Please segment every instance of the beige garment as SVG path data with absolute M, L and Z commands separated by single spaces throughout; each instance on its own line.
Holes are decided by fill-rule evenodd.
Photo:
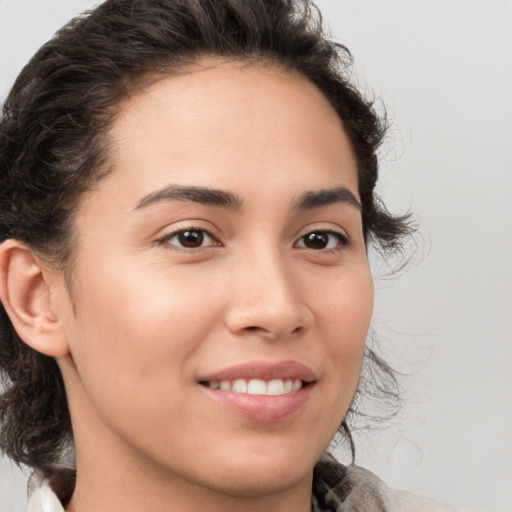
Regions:
M 389 488 L 386 484 L 375 475 L 369 471 L 363 468 L 353 465 L 346 467 L 346 478 L 355 483 L 352 490 L 348 493 L 345 500 L 333 509 L 337 512 L 456 512 L 453 508 L 438 503 L 429 499 L 418 496 L 409 492 Z

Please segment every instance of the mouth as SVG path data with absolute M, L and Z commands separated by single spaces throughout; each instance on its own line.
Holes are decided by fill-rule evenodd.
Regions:
M 244 416 L 249 420 L 266 423 L 282 421 L 299 413 L 309 400 L 317 381 L 315 373 L 308 367 L 300 363 L 289 361 L 285 361 L 277 364 L 256 362 L 234 366 L 201 378 L 197 381 L 206 395 L 222 406 Z
M 276 396 L 283 395 L 295 392 L 310 384 L 299 379 L 274 379 L 267 381 L 260 379 L 244 379 L 240 378 L 232 381 L 228 380 L 216 381 L 201 381 L 200 384 L 211 389 L 226 391 L 231 391 L 235 393 L 254 395 L 271 396 Z

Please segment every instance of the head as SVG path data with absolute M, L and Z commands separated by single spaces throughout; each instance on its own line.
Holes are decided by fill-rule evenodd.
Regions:
M 50 473 L 73 437 L 69 413 L 96 405 L 99 418 L 112 406 L 118 387 L 147 402 L 161 398 L 162 372 L 171 367 L 185 381 L 192 376 L 204 383 L 222 379 L 222 357 L 231 365 L 262 358 L 261 339 L 269 346 L 267 355 L 277 361 L 292 359 L 292 342 L 303 348 L 297 362 L 306 362 L 311 334 L 334 340 L 341 318 L 359 317 L 345 341 L 346 351 L 329 345 L 317 358 L 317 373 L 332 374 L 349 360 L 349 379 L 329 380 L 345 390 L 333 392 L 323 406 L 332 413 L 310 457 L 313 461 L 330 436 L 345 420 L 358 383 L 372 300 L 366 250 L 370 243 L 392 251 L 408 231 L 406 219 L 392 216 L 374 194 L 378 173 L 377 152 L 387 125 L 350 82 L 350 55 L 346 49 L 327 40 L 317 13 L 307 2 L 217 0 L 118 0 L 109 1 L 67 25 L 36 54 L 19 76 L 5 104 L 0 125 L 0 232 L 5 254 L 17 252 L 17 264 L 38 278 L 25 281 L 25 297 L 37 296 L 43 286 L 48 294 L 31 308 L 46 308 L 51 300 L 60 314 L 46 313 L 47 326 L 36 333 L 11 305 L 5 262 L 0 331 L 0 367 L 6 378 L 5 391 L 0 400 L 1 448 L 15 460 Z M 354 233 L 352 273 L 347 281 L 333 281 L 326 270 L 343 266 L 323 249 L 342 245 L 347 234 L 336 232 L 333 212 L 313 219 L 311 212 L 341 207 Z M 101 383 L 96 368 L 122 360 L 125 372 Z M 270 439 L 258 433 L 239 447 L 251 452 Z M 115 421 L 127 412 L 119 410 L 109 428 L 133 442 L 137 433 L 123 431 Z M 186 424 L 187 408 L 179 403 L 172 413 L 186 419 L 168 434 L 176 437 Z M 143 338 L 162 341 L 147 357 L 138 341 Z M 134 254 L 123 253 L 137 232 L 151 232 L 152 239 L 137 238 Z M 171 310 L 180 320 L 171 322 L 169 340 L 162 333 L 167 324 L 159 321 Z M 191 436 L 211 442 L 202 429 L 191 420 Z M 294 250 L 272 255 L 273 266 L 268 267 L 269 254 L 281 244 Z M 169 284 L 178 290 L 169 301 L 165 296 Z M 123 240 L 123 219 L 133 227 Z M 377 358 L 369 359 L 386 374 L 386 366 Z M 340 296 L 332 283 L 352 291 Z M 286 438 L 300 439 L 291 425 Z M 307 423 L 303 434 L 308 436 L 315 426 Z M 255 302 L 267 304 L 267 310 L 256 310 Z M 143 448 L 157 455 L 157 444 Z M 277 435 L 276 448 L 286 443 Z M 338 180 L 336 165 L 345 173 Z M 168 359 L 160 369 L 154 362 Z M 141 424 L 140 437 L 148 433 Z

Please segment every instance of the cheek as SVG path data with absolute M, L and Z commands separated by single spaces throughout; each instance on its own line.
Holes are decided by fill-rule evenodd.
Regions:
M 351 271 L 340 281 L 325 288 L 318 309 L 320 336 L 325 340 L 331 366 L 331 370 L 335 372 L 342 381 L 344 386 L 349 386 L 355 390 L 359 377 L 363 356 L 364 346 L 368 332 L 373 308 L 373 281 L 369 269 L 364 267 Z
M 115 396 L 120 406 L 124 399 L 136 401 L 140 395 L 142 401 L 159 393 L 160 388 L 168 391 L 178 383 L 189 379 L 190 362 L 198 346 L 208 335 L 220 315 L 220 301 L 210 292 L 213 285 L 185 270 L 179 273 L 157 266 L 135 267 L 129 264 L 129 257 L 114 267 L 97 264 L 96 268 L 115 269 L 110 272 L 92 272 L 91 266 L 84 266 L 80 275 L 90 275 L 77 300 L 77 312 L 70 338 L 71 350 L 83 387 L 92 398 L 107 402 L 109 396 Z

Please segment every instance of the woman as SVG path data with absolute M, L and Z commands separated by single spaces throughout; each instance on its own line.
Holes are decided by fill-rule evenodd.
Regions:
M 4 107 L 0 134 L 1 184 L 0 251 L 2 318 L 0 365 L 11 382 L 1 399 L 2 449 L 15 461 L 35 468 L 30 484 L 30 512 L 105 510 L 444 510 L 430 501 L 388 489 L 377 477 L 355 466 L 343 467 L 324 455 L 338 428 L 350 439 L 347 416 L 360 381 L 364 347 L 373 304 L 373 286 L 366 255 L 370 243 L 392 251 L 409 231 L 407 218 L 392 216 L 374 194 L 378 168 L 376 154 L 386 126 L 348 79 L 348 52 L 327 42 L 309 6 L 303 2 L 226 0 L 222 1 L 106 1 L 88 15 L 70 23 L 39 51 L 19 77 Z M 369 352 L 368 362 L 389 379 L 392 370 Z

